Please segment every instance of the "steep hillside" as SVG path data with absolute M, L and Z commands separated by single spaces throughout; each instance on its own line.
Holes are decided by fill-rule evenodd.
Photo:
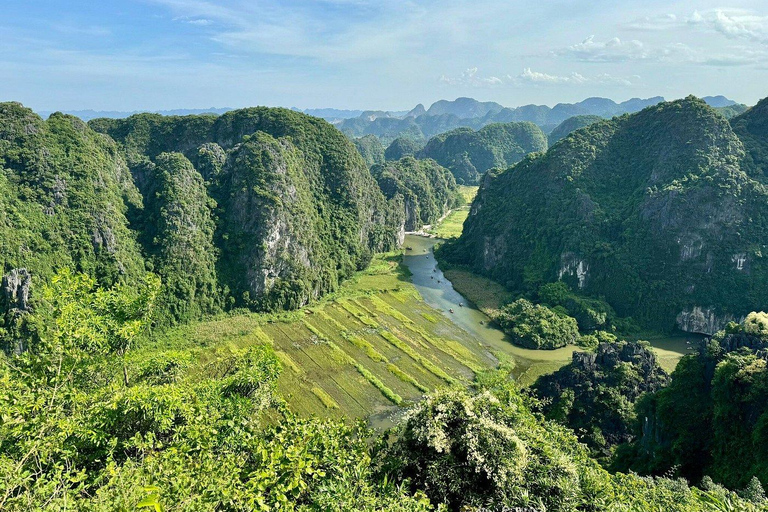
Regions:
M 202 176 L 194 168 L 189 160 L 179 153 L 161 153 L 155 160 L 135 170 L 137 182 L 142 184 L 142 192 L 145 208 L 132 214 L 133 226 L 138 231 L 152 269 L 163 278 L 164 290 L 158 305 L 160 310 L 157 316 L 162 322 L 196 320 L 204 315 L 220 311 L 224 302 L 222 293 L 219 288 L 216 266 L 219 251 L 214 245 L 214 230 L 213 209 L 216 203 L 208 196 Z
M 387 161 L 398 160 L 408 156 L 415 156 L 424 146 L 424 142 L 415 140 L 407 137 L 399 137 L 392 142 L 387 148 L 384 154 Z
M 373 165 L 383 163 L 385 159 L 385 150 L 380 140 L 374 135 L 367 135 L 363 137 L 354 139 L 355 146 L 369 168 Z
M 603 120 L 603 118 L 599 116 L 589 115 L 581 115 L 568 118 L 551 131 L 548 136 L 549 145 L 551 146 L 572 132 Z
M 635 431 L 639 439 L 618 452 L 615 462 L 617 468 L 660 474 L 674 467 L 684 476 L 696 483 L 706 474 L 729 487 L 746 486 L 755 475 L 763 482 L 768 481 L 768 373 L 766 362 L 768 345 L 768 316 L 764 313 L 751 313 L 742 325 L 732 324 L 699 346 L 696 352 L 683 358 L 673 373 L 670 386 L 649 396 L 638 405 Z
M 215 241 L 218 252 L 217 268 L 221 286 L 235 304 L 262 309 L 295 308 L 337 287 L 340 280 L 366 265 L 373 251 L 392 249 L 397 243 L 402 221 L 384 198 L 352 143 L 325 121 L 283 109 L 253 108 L 228 112 L 221 116 L 166 117 L 144 114 L 121 120 L 95 120 L 90 123 L 96 129 L 110 135 L 121 144 L 140 188 L 144 188 L 143 170 L 154 165 L 161 154 L 171 152 L 183 154 L 207 182 L 209 195 L 218 203 Z M 189 219 L 193 227 L 201 228 Z
M 475 184 L 487 169 L 505 167 L 516 163 L 529 153 L 547 150 L 547 139 L 538 127 L 531 123 L 489 124 L 476 132 L 468 128 L 458 129 L 432 138 L 418 155 L 422 158 L 431 158 L 451 170 L 459 184 Z
M 126 203 L 141 200 L 115 142 L 91 130 L 80 119 L 55 113 L 46 121 L 18 103 L 0 103 L 0 257 L 3 277 L 0 292 L 0 332 L 13 326 L 17 318 L 32 307 L 39 294 L 39 286 L 50 280 L 57 270 L 67 266 L 89 274 L 101 283 L 132 282 L 143 272 L 144 266 L 134 234 L 129 230 L 126 215 Z
M 762 100 L 756 105 L 740 115 L 731 119 L 731 124 L 735 133 L 739 136 L 746 150 L 746 155 L 742 166 L 744 170 L 756 179 L 765 180 L 768 176 L 768 98 Z
M 453 174 L 432 160 L 417 160 L 412 157 L 407 157 L 397 161 L 375 166 L 371 169 L 371 173 L 378 182 L 381 189 L 388 199 L 393 199 L 398 204 L 402 204 L 406 231 L 415 231 L 428 224 L 433 224 L 449 210 L 462 202 Z
M 532 388 L 536 396 L 540 399 L 545 416 L 572 429 L 587 446 L 591 448 L 596 458 L 604 458 L 609 456 L 613 448 L 620 444 L 635 440 L 634 426 L 637 419 L 634 410 L 634 405 L 645 393 L 658 391 L 669 383 L 669 376 L 659 365 L 652 350 L 648 347 L 636 342 L 600 342 L 595 352 L 574 352 L 572 362 L 554 373 L 540 377 Z
M 725 119 L 699 99 L 689 98 L 648 108 L 638 114 L 601 122 L 578 131 L 554 146 L 546 155 L 531 156 L 513 168 L 486 176 L 459 242 L 443 252 L 448 259 L 468 265 L 518 291 L 533 290 L 541 283 L 562 279 L 586 293 L 605 297 L 621 316 L 633 316 L 642 323 L 669 330 L 676 326 L 688 331 L 710 333 L 768 302 L 768 268 L 761 250 L 768 241 L 768 197 L 764 186 L 738 167 L 744 156 L 743 146 Z

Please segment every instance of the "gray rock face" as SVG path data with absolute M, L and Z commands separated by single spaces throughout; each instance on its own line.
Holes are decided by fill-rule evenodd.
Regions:
M 27 312 L 31 309 L 29 301 L 32 282 L 31 275 L 27 269 L 23 268 L 14 269 L 3 277 L 2 282 L 2 292 L 4 301 L 9 310 L 17 312 Z
M 711 335 L 724 328 L 728 323 L 733 321 L 740 322 L 743 318 L 740 319 L 731 314 L 718 314 L 713 307 L 703 308 L 699 305 L 682 311 L 676 317 L 677 327 L 686 332 L 697 333 Z

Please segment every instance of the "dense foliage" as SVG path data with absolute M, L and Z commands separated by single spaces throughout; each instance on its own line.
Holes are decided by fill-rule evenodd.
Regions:
M 567 284 L 561 281 L 544 284 L 538 289 L 538 297 L 541 302 L 551 307 L 558 307 L 563 308 L 565 312 L 576 320 L 580 331 L 585 332 L 600 330 L 612 331 L 617 330 L 624 331 L 631 330 L 633 326 L 631 320 L 618 318 L 612 307 L 603 300 L 586 297 L 573 292 Z
M 764 181 L 768 178 L 768 98 L 762 100 L 756 105 L 741 115 L 732 119 L 731 124 L 735 133 L 739 136 L 745 147 L 746 153 L 742 166 L 746 172 L 755 178 Z
M 656 105 L 634 115 L 604 121 L 576 131 L 551 148 L 547 154 L 531 156 L 509 170 L 494 172 L 485 178 L 459 241 L 444 248 L 443 256 L 454 263 L 465 264 L 519 292 L 535 292 L 542 283 L 563 280 L 582 293 L 604 297 L 620 316 L 633 316 L 639 323 L 669 330 L 676 326 L 691 331 L 708 333 L 768 302 L 768 267 L 760 248 L 768 242 L 768 204 L 765 187 L 739 165 L 744 157 L 743 145 L 726 120 L 700 100 L 692 98 Z
M 669 376 L 658 364 L 654 352 L 646 345 L 638 342 L 617 341 L 599 343 L 595 352 L 575 352 L 571 363 L 552 374 L 540 377 L 531 389 L 541 401 L 541 409 L 545 416 L 572 429 L 582 442 L 586 443 L 598 459 L 607 459 L 616 445 L 630 442 L 635 439 L 635 403 L 646 393 L 657 391 L 668 384 Z
M 69 266 L 90 274 L 103 284 L 132 283 L 142 274 L 144 265 L 135 236 L 129 229 L 126 217 L 127 205 L 138 204 L 140 198 L 116 144 L 107 137 L 93 132 L 78 118 L 57 114 L 44 121 L 30 110 L 17 103 L 0 103 L 0 274 L 6 274 L 0 294 L 0 336 L 4 329 L 19 330 L 22 316 L 31 309 L 43 284 L 49 281 L 58 269 Z M 16 345 L 20 338 L 13 342 L 6 340 L 7 345 Z M 15 347 L 1 346 L 7 350 Z
M 383 163 L 385 160 L 385 150 L 380 140 L 374 135 L 367 135 L 363 137 L 354 139 L 354 143 L 356 148 L 369 168 L 374 165 Z
M 492 168 L 504 168 L 516 163 L 529 153 L 547 151 L 547 138 L 538 127 L 531 123 L 489 124 L 476 132 L 468 128 L 461 128 L 433 137 L 418 155 L 423 158 L 431 158 L 450 170 L 455 176 L 458 183 L 470 185 L 477 183 L 483 173 Z
M 765 355 L 768 348 L 768 316 L 764 313 L 750 313 L 743 324 L 732 324 L 702 345 L 697 353 L 683 357 L 673 373 L 671 385 L 648 397 L 638 405 L 636 431 L 641 437 L 636 443 L 617 454 L 616 467 L 658 473 L 677 468 L 681 474 L 695 482 L 707 474 L 714 480 L 732 488 L 747 486 L 754 475 L 762 482 L 768 482 L 768 455 L 765 448 L 768 444 L 768 372 Z
M 262 309 L 295 308 L 337 287 L 340 281 L 368 263 L 372 252 L 391 249 L 397 244 L 402 215 L 384 198 L 352 143 L 326 122 L 284 109 L 253 108 L 228 112 L 221 116 L 164 117 L 147 113 L 122 120 L 93 120 L 91 126 L 115 138 L 122 146 L 139 187 L 144 193 L 145 210 L 152 212 L 152 180 L 144 175 L 167 152 L 182 153 L 191 163 L 184 186 L 189 190 L 176 198 L 184 211 L 199 212 L 186 218 L 189 228 L 207 239 L 209 222 L 206 208 L 215 207 L 213 247 L 203 252 L 208 262 L 215 261 L 216 275 L 211 275 L 212 265 L 184 269 L 200 284 L 194 298 L 205 305 L 204 312 L 215 312 L 220 304 L 252 307 Z M 179 278 L 178 268 L 165 274 L 161 268 L 157 270 L 169 286 Z M 188 248 L 177 248 L 179 261 L 193 257 Z M 206 197 L 200 189 L 200 175 L 207 183 Z
M 542 420 L 530 412 L 529 404 L 512 384 L 496 377 L 481 380 L 481 390 L 474 394 L 459 390 L 442 391 L 428 396 L 410 412 L 394 437 L 378 454 L 380 472 L 399 481 L 407 482 L 412 492 L 424 491 L 434 503 L 446 503 L 449 510 L 497 510 L 528 506 L 532 510 L 563 511 L 674 511 L 757 510 L 766 507 L 760 483 L 753 484 L 745 494 L 754 500 L 754 504 L 716 485 L 709 485 L 707 490 L 691 488 L 682 480 L 656 479 L 621 474 L 611 475 L 590 458 L 585 447 L 566 429 L 554 423 Z
M 524 347 L 534 349 L 553 349 L 576 343 L 579 333 L 577 323 L 572 317 L 558 313 L 543 305 L 533 304 L 524 298 L 520 298 L 502 308 L 494 319 L 511 338 L 512 342 Z
M 433 224 L 449 210 L 461 204 L 463 200 L 459 193 L 454 177 L 449 171 L 430 159 L 418 161 L 410 156 L 397 161 L 371 167 L 371 172 L 386 197 L 402 205 L 405 219 L 405 230 L 415 231 L 428 224 Z
M 415 156 L 424 147 L 424 143 L 425 142 L 406 137 L 399 137 L 392 142 L 387 148 L 385 152 L 385 157 L 387 161 L 399 160 L 408 156 Z
M 143 184 L 144 210 L 136 212 L 134 225 L 141 235 L 153 270 L 164 278 L 165 292 L 159 301 L 156 319 L 162 322 L 174 320 L 186 322 L 220 310 L 222 303 L 222 295 L 218 285 L 216 267 L 218 253 L 213 240 L 215 227 L 211 212 L 216 204 L 208 195 L 201 175 L 194 168 L 187 158 L 178 153 L 162 153 L 155 159 L 155 163 L 150 162 L 136 170 L 137 181 Z
M 549 145 L 551 146 L 572 132 L 603 120 L 603 117 L 592 115 L 579 115 L 567 119 L 560 124 L 549 133 L 548 138 Z

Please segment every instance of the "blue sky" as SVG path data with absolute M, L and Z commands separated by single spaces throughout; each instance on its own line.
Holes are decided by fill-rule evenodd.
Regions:
M 635 97 L 721 94 L 751 104 L 768 94 L 768 6 L 764 0 L 723 3 L 706 1 L 527 0 L 392 0 L 377 2 L 365 0 L 150 0 L 100 1 L 4 0 L 0 22 L 0 100 L 18 100 L 37 110 L 78 109 L 125 110 L 251 106 L 255 105 L 376 109 L 408 109 L 417 104 L 466 95 L 511 106 L 577 101 L 593 95 L 622 100 Z

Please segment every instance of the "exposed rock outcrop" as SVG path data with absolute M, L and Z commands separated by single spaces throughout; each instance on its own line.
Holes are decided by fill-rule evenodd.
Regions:
M 449 262 L 467 265 L 521 293 L 533 292 L 542 283 L 562 279 L 589 296 L 604 298 L 620 316 L 630 316 L 645 326 L 670 330 L 677 328 L 711 334 L 724 325 L 768 304 L 768 261 L 760 249 L 768 244 L 768 193 L 757 171 L 746 167 L 744 147 L 726 119 L 702 101 L 692 97 L 650 107 L 637 114 L 601 121 L 576 131 L 553 146 L 545 155 L 530 156 L 510 169 L 487 173 L 458 242 L 443 247 L 442 254 Z M 753 139 L 768 135 L 753 114 L 750 125 Z
M 714 307 L 703 308 L 700 306 L 695 306 L 679 313 L 676 318 L 677 326 L 680 330 L 687 332 L 712 335 L 721 330 L 730 322 L 740 322 L 744 317 L 738 318 L 731 314 L 718 314 Z
M 631 406 L 645 393 L 659 390 L 669 382 L 669 376 L 658 364 L 656 356 L 648 346 L 635 342 L 600 343 L 595 352 L 574 352 L 572 362 L 553 374 L 539 378 L 533 387 L 537 396 L 543 399 L 544 411 L 547 416 L 570 427 L 600 456 L 607 456 L 613 446 L 634 440 L 634 419 L 631 415 Z

